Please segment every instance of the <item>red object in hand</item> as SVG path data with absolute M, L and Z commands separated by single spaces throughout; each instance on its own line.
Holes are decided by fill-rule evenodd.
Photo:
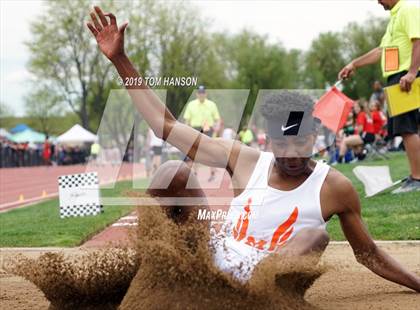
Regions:
M 334 86 L 326 93 L 315 103 L 314 108 L 313 116 L 321 120 L 322 125 L 326 127 L 335 133 L 336 133 L 343 127 L 346 122 L 349 113 L 353 106 L 354 101 L 345 95 Z

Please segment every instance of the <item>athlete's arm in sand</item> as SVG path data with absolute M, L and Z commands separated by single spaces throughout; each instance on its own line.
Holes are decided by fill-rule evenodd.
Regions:
M 244 145 L 237 141 L 211 138 L 184 124 L 177 121 L 166 107 L 149 87 L 143 83 L 142 85 L 125 85 L 128 90 L 134 105 L 158 137 L 164 139 L 197 162 L 214 167 L 226 168 L 232 176 L 235 168 L 234 181 L 240 179 L 236 184 L 241 187 L 245 186 L 248 180 L 245 176 L 250 176 L 257 160 L 259 155 L 259 151 Z M 130 78 L 136 79 L 141 77 L 125 53 L 124 48 L 124 33 L 127 23 L 118 28 L 115 16 L 110 13 L 104 14 L 99 7 L 95 7 L 95 11 L 90 14 L 93 21 L 86 24 L 94 36 L 102 52 L 114 65 L 123 80 Z M 241 160 L 237 166 L 239 155 Z
M 358 195 L 350 181 L 340 173 L 335 170 L 331 169 L 331 173 L 327 176 L 326 183 L 323 189 L 324 194 L 321 197 L 321 204 L 327 206 L 325 213 L 327 218 L 334 214 L 339 216 L 341 226 L 344 233 L 352 248 L 358 262 L 362 264 L 378 275 L 390 281 L 400 284 L 417 291 L 420 292 L 420 277 L 406 269 L 384 251 L 377 247 L 364 224 L 361 217 L 361 207 Z

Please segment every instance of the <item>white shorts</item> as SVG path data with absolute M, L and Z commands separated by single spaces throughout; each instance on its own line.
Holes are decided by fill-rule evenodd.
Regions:
M 211 243 L 214 250 L 214 260 L 215 264 L 220 270 L 230 274 L 241 282 L 245 282 L 249 280 L 255 267 L 262 259 L 268 255 L 267 252 L 258 250 L 252 247 L 228 237 L 223 237 L 215 235 L 211 238 Z

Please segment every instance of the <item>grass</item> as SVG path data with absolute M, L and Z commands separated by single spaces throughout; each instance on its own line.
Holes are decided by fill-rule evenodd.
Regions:
M 82 217 L 59 219 L 58 198 L 28 207 L 12 210 L 6 213 L 0 214 L 0 247 L 35 247 L 50 246 L 67 247 L 78 246 L 122 216 L 133 210 L 135 206 L 104 206 L 104 213 L 97 216 Z M 351 173 L 356 164 L 344 164 L 334 167 L 350 178 L 361 198 L 362 216 L 373 238 L 377 240 L 420 240 L 420 192 L 396 195 L 386 192 L 370 198 L 365 198 L 363 184 Z M 408 164 L 404 153 L 392 154 L 390 160 L 386 160 L 363 162 L 363 165 L 389 165 L 393 181 L 405 177 L 409 174 Z M 113 197 L 124 196 L 124 192 L 132 187 L 130 181 L 116 183 L 115 189 L 101 189 L 101 197 Z M 332 240 L 345 240 L 337 216 L 334 216 L 329 222 L 327 228 Z M 142 186 L 146 186 L 147 180 L 141 180 Z
M 104 212 L 97 216 L 75 217 L 61 219 L 59 216 L 59 203 L 57 198 L 30 206 L 0 214 L 0 247 L 42 247 L 47 246 L 68 247 L 77 246 L 85 242 L 91 237 L 108 226 L 119 218 L 131 212 L 136 206 L 126 206 L 104 205 Z M 125 181 L 123 182 L 118 182 L 113 189 L 101 189 L 101 197 L 117 197 L 123 195 L 125 191 L 131 189 L 132 181 Z M 147 184 L 147 180 L 141 180 L 139 184 L 144 188 Z
M 355 176 L 351 170 L 358 164 L 341 164 L 334 167 L 350 179 L 358 192 L 360 197 L 362 209 L 362 217 L 372 237 L 377 240 L 420 240 L 420 192 L 414 192 L 395 195 L 391 194 L 390 191 L 379 194 L 370 198 L 365 198 L 365 194 L 363 185 Z M 366 161 L 358 165 L 366 165 L 370 166 L 377 165 L 389 165 L 393 182 L 409 175 L 408 162 L 404 153 L 395 153 L 390 155 L 390 159 L 386 160 Z M 326 226 L 332 240 L 345 240 L 339 222 L 338 217 L 334 216 Z

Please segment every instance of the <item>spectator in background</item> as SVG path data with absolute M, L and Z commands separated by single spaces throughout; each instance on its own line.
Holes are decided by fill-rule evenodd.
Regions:
M 378 119 L 375 123 L 374 121 L 375 129 L 376 141 L 385 137 L 386 137 L 387 133 L 386 127 L 387 123 L 387 118 L 384 112 L 383 111 L 380 101 L 374 100 L 375 101 L 370 101 L 369 106 L 370 110 L 374 112 L 375 116 L 375 117 L 380 118 L 380 122 Z
M 346 137 L 356 134 L 356 121 L 358 113 L 360 113 L 360 105 L 359 101 L 356 101 L 352 109 L 348 115 L 346 122 L 343 128 L 336 134 L 335 141 L 330 142 L 331 144 L 328 148 L 329 162 L 330 165 L 336 165 L 338 162 L 338 157 L 339 153 L 337 153 L 341 145 Z M 347 152 L 344 154 L 344 160 L 345 162 L 349 161 Z M 330 139 L 330 134 L 328 130 L 325 130 L 325 136 Z
M 338 163 L 342 163 L 348 148 L 353 148 L 355 154 L 359 160 L 363 160 L 365 156 L 362 151 L 362 146 L 366 144 L 370 144 L 374 142 L 377 137 L 380 133 L 384 124 L 384 121 L 379 110 L 377 104 L 371 104 L 367 109 L 365 103 L 360 102 L 354 105 L 355 113 L 357 113 L 356 123 L 355 134 L 349 136 L 344 138 L 340 145 L 339 156 Z
M 379 104 L 380 110 L 383 110 L 384 108 L 385 99 L 385 95 L 383 87 L 380 81 L 376 80 L 373 84 L 373 92 L 370 98 L 369 102 L 378 102 Z
M 48 136 L 46 136 L 43 146 L 42 158 L 43 158 L 44 165 L 48 166 L 51 165 L 51 146 L 48 140 Z
M 90 151 L 91 160 L 96 164 L 97 164 L 99 155 L 101 148 L 99 143 L 98 142 L 94 142 L 91 146 Z
M 57 164 L 56 151 L 56 147 L 54 143 L 51 143 L 50 146 L 50 150 L 51 156 L 50 154 L 51 163 L 55 165 Z
M 260 150 L 262 151 L 266 151 L 266 135 L 263 129 L 261 129 L 261 128 L 257 130 L 257 142 Z
M 183 116 L 186 124 L 203 133 L 212 138 L 214 133 L 215 128 L 219 128 L 220 116 L 217 106 L 213 101 L 207 99 L 207 93 L 205 88 L 203 85 L 199 85 L 197 92 L 197 99 L 190 101 L 187 105 Z M 210 167 L 210 176 L 208 180 L 210 182 L 215 179 L 216 168 Z M 197 173 L 196 167 L 195 172 Z
M 248 146 L 250 146 L 254 139 L 254 136 L 251 130 L 245 125 L 239 133 L 239 138 L 241 142 Z
M 224 139 L 231 140 L 235 139 L 235 131 L 230 127 L 232 126 L 228 126 L 224 128 L 222 134 L 222 138 Z
M 149 128 L 148 132 L 147 141 L 148 149 L 152 154 L 152 170 L 151 174 L 153 175 L 161 164 L 161 159 L 163 144 L 163 140 L 159 138 L 156 136 L 151 128 Z

